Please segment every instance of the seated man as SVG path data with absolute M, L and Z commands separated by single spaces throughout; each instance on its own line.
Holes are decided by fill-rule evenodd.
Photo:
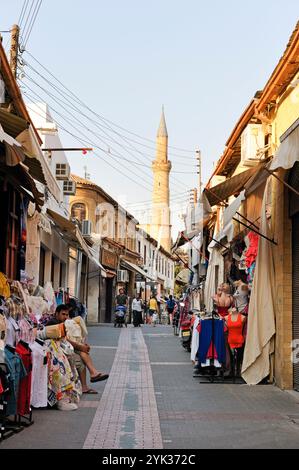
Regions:
M 86 367 L 88 368 L 90 375 L 90 380 L 92 383 L 105 380 L 110 376 L 108 374 L 104 374 L 98 371 L 94 366 L 91 358 L 89 354 L 90 350 L 90 346 L 88 344 L 84 344 L 72 340 L 67 337 L 67 339 L 74 348 L 76 356 L 76 365 L 82 386 L 82 393 L 98 393 L 92 389 L 87 386 L 86 377 Z M 48 321 L 47 326 L 62 323 L 69 319 L 69 309 L 67 305 L 61 304 L 56 308 L 55 315 L 52 319 Z

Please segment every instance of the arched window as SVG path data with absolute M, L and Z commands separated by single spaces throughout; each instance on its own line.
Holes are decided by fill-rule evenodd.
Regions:
M 86 205 L 82 203 L 75 203 L 72 205 L 71 212 L 71 217 L 74 218 L 75 218 L 81 222 L 84 220 L 86 220 Z

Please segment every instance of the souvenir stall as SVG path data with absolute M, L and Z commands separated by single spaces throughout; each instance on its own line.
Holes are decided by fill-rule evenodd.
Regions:
M 75 364 L 72 359 L 73 351 L 72 347 L 66 339 L 66 324 L 61 324 L 46 326 L 56 309 L 56 298 L 51 283 L 47 283 L 44 288 L 39 287 L 35 288 L 26 282 L 13 281 L 10 284 L 4 274 L 0 272 L 0 440 L 20 431 L 34 423 L 32 410 L 35 408 L 52 407 L 64 400 L 77 406 L 82 390 Z M 86 335 L 86 328 L 83 320 L 80 316 L 80 321 L 75 320 L 68 320 L 70 329 L 76 324 Z

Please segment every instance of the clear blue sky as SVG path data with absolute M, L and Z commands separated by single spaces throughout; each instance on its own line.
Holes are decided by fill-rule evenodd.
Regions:
M 44 0 L 27 45 L 28 50 L 89 105 L 103 116 L 136 133 L 155 140 L 162 104 L 164 104 L 170 145 L 191 150 L 200 147 L 203 157 L 203 182 L 211 175 L 213 162 L 218 160 L 234 124 L 256 91 L 263 87 L 282 54 L 299 16 L 299 0 L 253 0 L 249 1 L 155 0 L 84 0 Z M 129 203 L 151 199 L 151 193 L 127 179 L 97 157 L 70 154 L 69 158 L 74 172 L 83 176 L 83 165 L 87 164 L 90 177 L 116 198 L 121 194 L 126 195 Z M 0 30 L 7 29 L 18 20 L 24 0 L 10 0 L 1 5 Z M 171 186 L 172 197 L 196 185 L 197 175 L 175 173 L 174 177 L 184 183 L 173 182 Z M 177 152 L 186 158 L 171 157 L 174 171 L 194 171 L 195 157 L 193 162 L 191 153 Z M 133 179 L 151 186 L 150 180 L 143 173 L 137 178 L 131 171 L 140 172 L 129 163 L 113 160 L 114 165 L 130 174 Z M 131 155 L 126 154 L 126 158 L 150 165 L 150 161 L 134 151 Z M 70 136 L 62 135 L 64 144 L 79 145 Z M 140 151 L 154 155 L 154 150 L 138 147 Z M 151 175 L 151 168 L 144 168 L 145 172 Z M 33 60 L 23 54 L 34 66 Z

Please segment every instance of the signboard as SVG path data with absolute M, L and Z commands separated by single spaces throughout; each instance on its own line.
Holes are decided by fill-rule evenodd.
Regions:
M 117 255 L 113 252 L 107 250 L 103 248 L 102 247 L 101 254 L 101 261 L 102 265 L 115 269 L 117 269 L 118 264 Z

